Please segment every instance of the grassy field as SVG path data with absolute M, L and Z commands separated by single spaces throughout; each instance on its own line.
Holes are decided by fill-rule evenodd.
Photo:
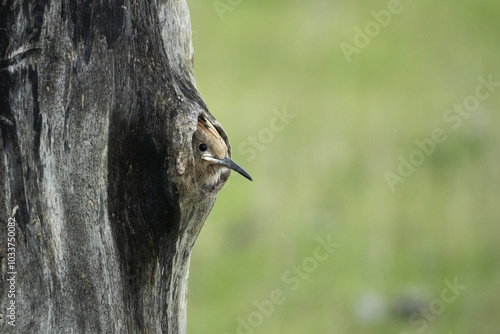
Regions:
M 213 115 L 224 125 L 233 146 L 233 158 L 254 177 L 252 183 L 235 173 L 221 192 L 194 248 L 190 276 L 188 314 L 188 334 L 222 333 L 353 333 L 374 334 L 453 333 L 495 334 L 500 332 L 500 117 L 500 4 L 497 0 L 393 1 L 358 2 L 317 0 L 309 1 L 206 1 L 190 0 L 198 87 Z M 213 3 L 226 4 L 217 10 Z

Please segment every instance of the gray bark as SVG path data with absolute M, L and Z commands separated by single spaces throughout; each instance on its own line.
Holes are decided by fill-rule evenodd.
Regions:
M 203 114 L 219 126 L 225 141 L 228 137 L 209 113 L 195 86 L 189 13 L 185 0 L 129 1 L 66 0 L 50 1 L 5 0 L 0 10 L 0 272 L 0 333 L 185 333 L 188 272 L 191 249 L 225 179 L 213 189 L 201 189 L 194 178 L 191 142 L 199 114 Z M 15 264 L 11 267 L 12 253 L 8 245 L 9 223 L 15 221 Z M 15 327 L 9 325 L 8 306 L 15 300 Z M 15 280 L 15 298 L 9 296 L 13 276 Z

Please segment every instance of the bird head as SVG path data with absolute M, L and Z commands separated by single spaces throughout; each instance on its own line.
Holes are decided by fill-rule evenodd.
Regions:
M 252 177 L 229 157 L 227 145 L 213 124 L 202 115 L 198 120 L 197 128 L 194 134 L 192 143 L 195 160 L 196 178 L 205 186 L 213 186 L 218 182 L 222 173 L 230 169 L 234 170 L 246 178 L 252 181 Z

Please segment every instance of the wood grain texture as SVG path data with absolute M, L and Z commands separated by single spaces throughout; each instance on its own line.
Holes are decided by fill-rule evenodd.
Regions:
M 199 115 L 203 115 L 216 124 L 226 142 L 227 138 L 222 127 L 211 116 L 195 86 L 189 13 L 185 0 L 129 1 L 98 1 L 92 0 L 32 1 L 12 0 L 3 2 L 0 11 L 0 239 L 1 250 L 0 333 L 185 333 L 188 273 L 191 249 L 225 179 L 213 189 L 203 189 L 195 181 L 191 143 Z M 16 330 L 6 322 L 5 308 L 8 302 L 6 256 L 7 220 L 16 204 L 19 208 L 16 214 Z

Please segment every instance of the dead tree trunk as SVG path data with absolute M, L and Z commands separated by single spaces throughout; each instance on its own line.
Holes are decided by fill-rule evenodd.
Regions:
M 185 0 L 126 1 L 66 0 L 58 1 L 4 0 L 0 12 L 0 246 L 1 275 L 0 298 L 0 333 L 185 333 L 188 272 L 192 246 L 225 180 L 210 190 L 200 188 L 195 181 L 191 143 L 199 114 L 213 120 L 195 86 L 189 13 Z

